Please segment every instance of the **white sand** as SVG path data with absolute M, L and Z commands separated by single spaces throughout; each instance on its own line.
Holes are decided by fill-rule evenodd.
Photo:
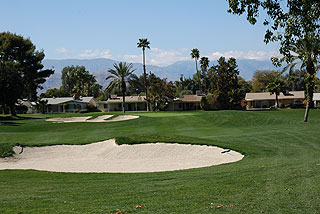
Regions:
M 46 121 L 57 122 L 86 122 L 89 118 L 90 120 L 91 116 L 86 116 L 88 117 L 75 117 L 59 118 L 51 118 L 46 120 Z
M 178 170 L 203 167 L 233 162 L 241 160 L 244 156 L 238 152 L 232 151 L 225 153 L 221 153 L 224 149 L 212 146 L 189 145 L 160 143 L 152 144 L 123 145 L 118 146 L 113 139 L 86 145 L 63 145 L 39 147 L 25 147 L 23 154 L 19 154 L 21 147 L 13 147 L 16 154 L 12 157 L 0 159 L 0 170 L 7 169 L 30 169 L 61 172 L 113 172 L 131 173 L 138 172 L 154 172 Z
M 127 120 L 135 119 L 139 118 L 139 116 L 129 115 L 120 115 L 116 117 L 106 121 L 107 122 L 124 121 Z
M 95 118 L 90 120 L 86 120 L 86 122 L 106 122 L 106 119 L 108 119 L 112 117 L 114 115 L 101 115 L 103 116 L 99 116 Z
M 123 121 L 128 120 L 135 119 L 139 118 L 139 116 L 129 115 L 120 115 L 116 117 L 109 120 L 106 120 L 112 117 L 114 115 L 102 115 L 90 120 L 91 116 L 85 117 L 75 117 L 57 118 L 51 118 L 46 120 L 46 121 L 59 123 L 68 122 L 110 122 Z

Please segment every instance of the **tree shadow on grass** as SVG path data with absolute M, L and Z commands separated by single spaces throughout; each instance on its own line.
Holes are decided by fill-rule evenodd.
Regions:
M 0 116 L 0 127 L 3 126 L 18 126 L 23 124 L 25 124 L 19 121 L 21 121 L 25 120 L 38 119 L 44 119 L 44 117 L 31 117 L 19 116 L 13 117 L 15 116 Z M 18 120 L 19 122 L 17 122 Z
M 47 117 L 33 117 L 17 116 L 0 116 L 0 121 L 11 121 L 20 120 L 24 120 L 39 119 L 44 119 Z
M 0 122 L 0 126 L 18 126 L 24 123 L 10 122 Z

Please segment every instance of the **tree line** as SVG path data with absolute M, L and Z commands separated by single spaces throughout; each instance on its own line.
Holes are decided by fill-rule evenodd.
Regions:
M 306 90 L 307 72 L 305 69 L 297 70 L 291 63 L 284 69 L 289 71 L 284 74 L 283 71 L 268 71 L 270 70 L 256 71 L 251 81 L 244 80 L 239 74 L 238 66 L 234 58 L 227 59 L 222 56 L 215 65 L 209 66 L 210 60 L 206 57 L 200 57 L 200 53 L 197 48 L 192 49 L 190 55 L 195 61 L 196 68 L 195 73 L 192 77 L 185 77 L 181 75 L 180 79 L 175 81 L 169 81 L 165 78 L 160 78 L 150 71 L 146 72 L 145 60 L 146 56 L 145 51 L 150 48 L 150 42 L 146 39 L 139 39 L 137 47 L 142 48 L 143 56 L 143 74 L 139 76 L 134 74 L 134 70 L 131 63 L 120 62 L 107 70 L 109 72 L 105 79 L 112 79 L 108 87 L 103 90 L 102 86 L 97 83 L 95 76 L 88 71 L 84 66 L 65 66 L 61 72 L 61 87 L 47 90 L 46 92 L 41 94 L 40 98 L 47 97 L 71 97 L 92 96 L 99 100 L 106 100 L 113 94 L 121 95 L 125 103 L 125 96 L 132 95 L 139 95 L 146 96 L 148 110 L 164 110 L 168 104 L 176 98 L 180 98 L 185 95 L 194 94 L 202 95 L 201 107 L 206 110 L 223 109 L 242 109 L 241 102 L 244 98 L 246 93 L 251 92 L 266 92 L 275 93 L 276 95 L 287 90 Z M 37 96 L 37 90 L 54 71 L 53 69 L 43 69 L 41 62 L 44 57 L 43 51 L 36 51 L 35 47 L 29 39 L 25 39 L 21 36 L 6 32 L 0 34 L 1 49 L 0 79 L 1 95 L 0 99 L 2 110 L 9 107 L 13 115 L 16 115 L 14 107 L 18 99 L 26 98 L 31 101 L 41 101 Z M 314 77 L 314 86 L 320 85 L 318 77 Z M 319 90 L 316 86 L 314 90 Z

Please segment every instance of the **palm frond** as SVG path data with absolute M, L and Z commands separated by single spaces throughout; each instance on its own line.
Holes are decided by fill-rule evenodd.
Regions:
M 293 62 L 295 63 L 290 63 L 283 68 L 281 73 L 283 73 L 287 71 L 292 72 L 297 65 L 301 63 L 299 62 Z
M 113 88 L 120 87 L 120 83 L 122 83 L 118 80 L 120 79 L 114 79 L 114 80 L 110 82 L 106 89 L 107 91 L 111 91 Z

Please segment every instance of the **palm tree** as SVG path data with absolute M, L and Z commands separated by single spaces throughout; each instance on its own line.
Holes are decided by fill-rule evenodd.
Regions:
M 113 79 L 110 83 L 107 88 L 107 90 L 111 90 L 112 88 L 117 87 L 121 88 L 122 95 L 123 99 L 122 108 L 123 113 L 125 113 L 125 98 L 126 86 L 126 82 L 129 81 L 132 76 L 132 74 L 135 70 L 133 67 L 132 63 L 128 64 L 125 63 L 127 62 L 121 62 L 117 65 L 118 64 L 114 63 L 114 69 L 110 69 L 107 71 L 111 74 L 108 76 L 107 76 L 106 80 L 111 79 Z
M 196 48 L 195 48 L 191 50 L 191 54 L 190 54 L 192 59 L 195 59 L 196 66 L 196 70 L 198 78 L 199 89 L 201 90 L 200 74 L 199 73 L 198 69 L 197 62 L 200 57 L 200 54 L 198 49 Z
M 137 43 L 137 47 L 140 48 L 142 48 L 143 56 L 143 63 L 144 79 L 145 88 L 147 103 L 147 111 L 149 111 L 148 93 L 147 79 L 146 74 L 145 54 L 145 50 L 146 48 L 150 49 L 150 43 L 147 38 L 143 38 L 138 40 L 140 41 Z
M 200 60 L 200 66 L 203 73 L 204 83 L 204 87 L 205 89 L 204 91 L 206 94 L 207 90 L 207 83 L 206 85 L 207 80 L 206 76 L 207 70 L 209 66 L 209 61 L 208 57 L 202 57 Z
M 305 114 L 304 118 L 304 122 L 307 122 L 308 120 L 309 111 L 310 107 L 313 107 L 313 93 L 315 85 L 315 79 L 316 71 L 320 69 L 319 63 L 320 51 L 320 39 L 314 35 L 305 35 L 304 38 L 298 40 L 295 44 L 290 47 L 291 52 L 296 54 L 289 59 L 290 63 L 282 70 L 285 71 L 289 69 L 291 71 L 299 64 L 301 64 L 300 70 L 305 70 L 306 72 L 305 78 L 306 88 L 306 94 L 307 102 Z
M 266 88 L 268 92 L 270 92 L 271 95 L 274 94 L 276 95 L 276 108 L 280 107 L 279 106 L 278 96 L 279 96 L 281 92 L 284 93 L 285 93 L 285 85 L 284 81 L 280 80 L 282 79 L 277 78 L 275 79 L 270 82 L 269 83 Z

